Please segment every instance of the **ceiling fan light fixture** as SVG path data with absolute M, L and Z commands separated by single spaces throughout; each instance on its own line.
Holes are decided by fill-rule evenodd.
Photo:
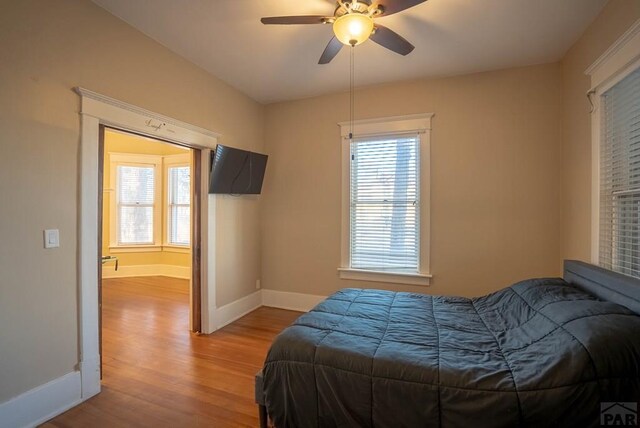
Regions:
M 370 16 L 365 14 L 351 12 L 337 18 L 333 24 L 333 30 L 337 39 L 344 44 L 350 46 L 355 46 L 361 44 L 369 38 L 373 30 L 374 26 L 373 20 Z

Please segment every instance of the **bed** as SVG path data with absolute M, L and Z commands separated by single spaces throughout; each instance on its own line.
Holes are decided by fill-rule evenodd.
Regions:
M 261 423 L 265 427 L 267 412 L 275 427 L 345 427 L 504 426 L 600 426 L 601 402 L 638 403 L 640 396 L 640 281 L 581 262 L 565 261 L 564 277 L 526 280 L 489 295 L 473 299 L 362 289 L 344 289 L 334 294 L 299 318 L 276 338 L 268 354 L 262 371 L 256 378 L 256 398 L 261 410 Z

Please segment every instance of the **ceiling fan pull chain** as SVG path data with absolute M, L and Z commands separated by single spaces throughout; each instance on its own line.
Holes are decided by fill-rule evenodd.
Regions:
M 349 139 L 352 140 L 353 138 L 354 116 L 355 109 L 354 106 L 354 82 L 355 78 L 354 65 L 355 46 L 353 44 L 350 49 L 350 126 Z

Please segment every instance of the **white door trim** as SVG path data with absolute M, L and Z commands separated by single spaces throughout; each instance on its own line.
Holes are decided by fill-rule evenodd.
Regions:
M 202 328 L 205 333 L 212 331 L 215 308 L 215 267 L 211 264 L 213 252 L 207 254 L 214 229 L 215 198 L 208 195 L 208 174 L 210 150 L 215 148 L 220 134 L 161 115 L 82 88 L 74 88 L 81 98 L 80 189 L 80 225 L 78 241 L 79 290 L 80 346 L 81 397 L 83 401 L 100 392 L 100 376 L 98 286 L 98 191 L 99 127 L 103 125 L 150 136 L 202 150 L 202 199 L 201 203 L 202 241 L 201 256 L 202 264 Z

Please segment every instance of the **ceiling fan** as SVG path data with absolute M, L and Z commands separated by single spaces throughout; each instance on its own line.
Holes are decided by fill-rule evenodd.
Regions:
M 262 23 L 267 25 L 316 24 L 333 24 L 334 37 L 330 40 L 319 60 L 319 64 L 328 64 L 337 54 L 343 45 L 354 46 L 361 44 L 369 38 L 378 44 L 401 55 L 408 55 L 415 47 L 401 36 L 386 27 L 374 22 L 375 18 L 391 15 L 397 13 L 426 1 L 426 0 L 338 0 L 333 16 L 321 16 L 317 15 L 305 16 L 294 16 L 266 17 L 261 19 Z

